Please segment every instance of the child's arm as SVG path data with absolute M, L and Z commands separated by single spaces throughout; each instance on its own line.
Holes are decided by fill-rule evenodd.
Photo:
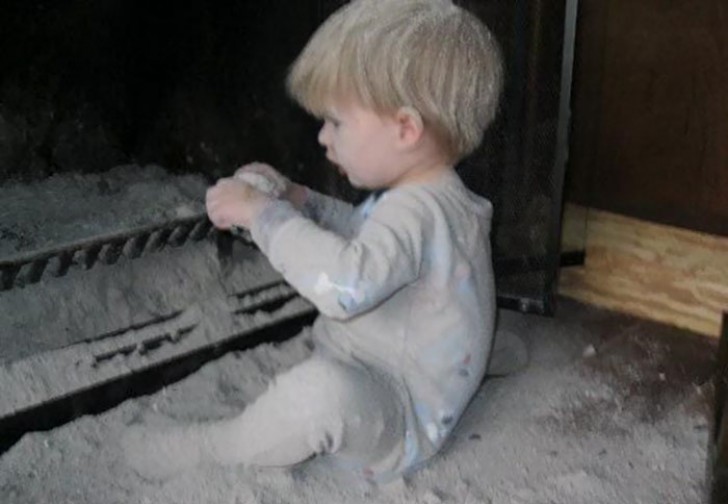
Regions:
M 339 199 L 319 193 L 305 186 L 297 184 L 293 184 L 297 190 L 305 194 L 301 198 L 303 203 L 299 206 L 293 203 L 302 211 L 303 215 L 311 219 L 322 227 L 343 235 L 347 234 L 351 217 L 354 211 L 354 206 L 351 204 Z
M 333 318 L 346 319 L 369 310 L 418 277 L 426 228 L 416 202 L 399 193 L 379 202 L 361 228 L 357 237 L 349 240 L 324 229 L 302 216 L 287 202 L 279 201 L 269 204 L 252 222 L 251 232 L 254 239 L 274 267 L 283 274 L 284 278 L 323 313 Z
M 288 201 L 306 216 L 326 229 L 342 234 L 347 234 L 350 218 L 354 210 L 354 206 L 344 201 L 317 192 L 301 184 L 295 183 L 283 175 L 277 170 L 268 164 L 255 162 L 246 165 L 236 170 L 236 176 L 246 172 L 252 172 L 267 178 L 272 184 L 280 189 L 280 197 Z

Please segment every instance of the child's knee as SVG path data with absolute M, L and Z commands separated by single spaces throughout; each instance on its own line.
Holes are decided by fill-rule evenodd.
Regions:
M 403 411 L 396 398 L 396 394 L 387 386 L 363 370 L 352 368 L 324 358 L 313 357 L 278 378 L 271 392 L 286 395 L 286 401 L 291 410 L 296 411 L 301 423 L 305 425 L 310 446 L 318 453 L 339 453 L 349 458 L 365 461 L 379 457 L 382 451 L 389 451 L 403 434 Z

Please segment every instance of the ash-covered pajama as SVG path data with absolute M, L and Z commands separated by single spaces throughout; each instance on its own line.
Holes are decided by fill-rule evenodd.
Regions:
M 318 358 L 363 367 L 389 385 L 381 390 L 391 390 L 404 415 L 404 429 L 386 454 L 355 469 L 376 480 L 387 480 L 428 459 L 443 445 L 484 376 L 494 334 L 495 293 L 489 237 L 492 208 L 489 202 L 468 190 L 453 169 L 425 184 L 409 185 L 373 195 L 357 207 L 311 191 L 302 214 L 286 201 L 275 201 L 265 208 L 251 229 L 254 240 L 285 279 L 320 310 L 313 328 Z

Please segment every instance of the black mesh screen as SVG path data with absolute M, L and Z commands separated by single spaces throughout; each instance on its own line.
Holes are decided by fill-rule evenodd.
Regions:
M 553 309 L 553 300 L 560 257 L 559 242 L 563 180 L 566 158 L 566 137 L 568 133 L 568 100 L 570 92 L 570 52 L 572 48 L 576 3 L 559 0 L 538 0 L 534 1 L 460 2 L 487 22 L 500 41 L 507 66 L 506 84 L 499 118 L 488 133 L 480 150 L 462 164 L 461 172 L 471 187 L 490 198 L 495 208 L 493 237 L 495 265 L 500 305 L 527 311 L 549 314 Z
M 286 98 L 283 85 L 286 70 L 320 21 L 343 2 L 337 1 L 180 0 L 173 5 L 157 0 L 6 0 L 0 20 L 0 170 L 0 182 L 17 179 L 31 181 L 61 172 L 102 172 L 120 163 L 157 163 L 174 173 L 197 172 L 212 179 L 230 173 L 238 164 L 253 160 L 266 160 L 302 183 L 352 199 L 359 197 L 326 164 L 316 141 L 317 124 Z M 470 187 L 491 199 L 496 209 L 493 238 L 500 304 L 528 311 L 550 312 L 559 252 L 557 239 L 564 165 L 557 141 L 565 119 L 560 107 L 565 0 L 470 0 L 459 2 L 485 20 L 500 41 L 507 64 L 507 82 L 499 116 L 478 152 L 461 164 L 459 170 Z

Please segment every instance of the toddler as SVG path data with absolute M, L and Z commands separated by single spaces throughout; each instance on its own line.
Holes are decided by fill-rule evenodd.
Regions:
M 269 165 L 255 163 L 241 168 L 235 177 L 220 180 L 206 195 L 209 218 L 217 228 L 245 227 L 276 270 L 321 312 L 312 329 L 316 347 L 312 357 L 277 377 L 266 392 L 234 419 L 155 431 L 141 428 L 127 436 L 127 460 L 145 476 L 165 477 L 203 462 L 285 467 L 324 453 L 367 479 L 384 482 L 418 466 L 441 449 L 484 377 L 494 336 L 495 294 L 489 237 L 492 208 L 488 201 L 466 189 L 453 166 L 476 148 L 494 116 L 502 84 L 502 66 L 497 45 L 487 28 L 476 17 L 447 0 L 354 0 L 335 13 L 319 28 L 291 68 L 287 90 L 304 108 L 324 121 L 318 137 L 327 157 L 354 186 L 372 193 L 357 207 L 291 182 Z M 264 192 L 248 182 L 256 177 L 268 180 L 276 193 Z

